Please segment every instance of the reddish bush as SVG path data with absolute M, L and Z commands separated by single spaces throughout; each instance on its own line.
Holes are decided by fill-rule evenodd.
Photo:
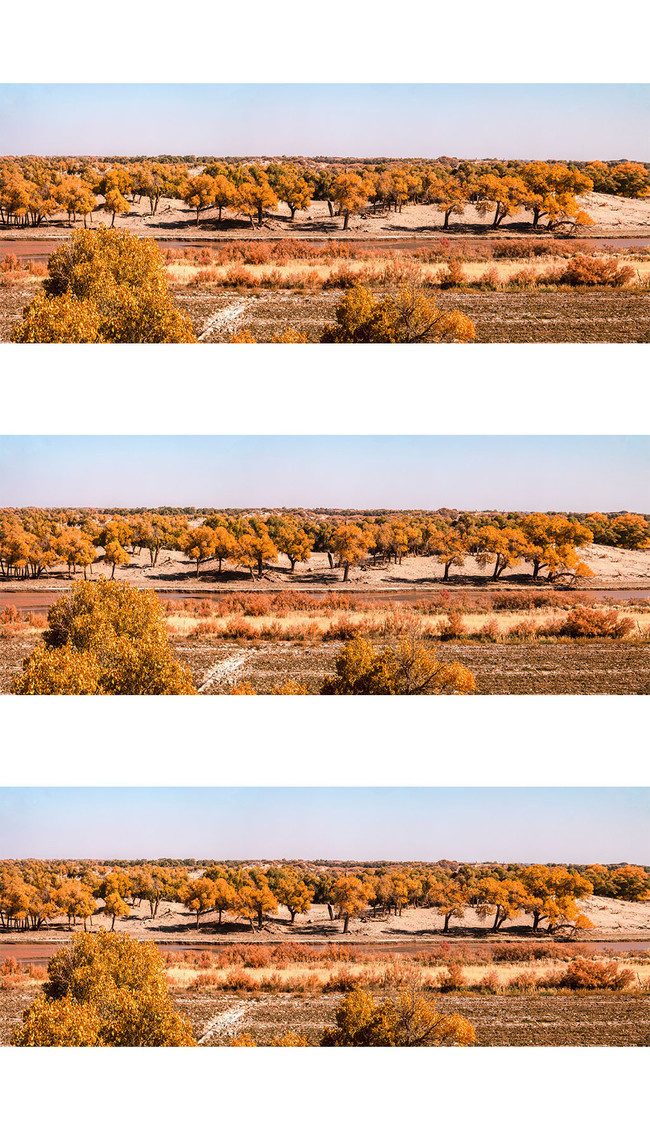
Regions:
M 603 610 L 592 608 L 579 607 L 572 610 L 558 628 L 558 635 L 574 638 L 582 637 L 597 638 L 611 638 L 618 639 L 630 634 L 634 628 L 634 620 L 630 617 L 619 617 L 618 612 L 613 609 Z
M 567 969 L 560 977 L 559 983 L 560 987 L 576 990 L 581 989 L 602 989 L 620 991 L 629 988 L 634 981 L 634 972 L 629 969 L 621 969 L 616 961 L 603 962 L 580 957 L 570 963 Z
M 562 270 L 559 279 L 561 283 L 573 286 L 622 286 L 634 280 L 634 270 L 628 266 L 619 267 L 619 261 L 615 258 L 607 258 L 591 257 L 581 254 L 571 259 Z
M 457 961 L 452 961 L 446 970 L 440 972 L 438 976 L 438 987 L 441 992 L 456 992 L 468 988 L 468 983 L 461 964 Z

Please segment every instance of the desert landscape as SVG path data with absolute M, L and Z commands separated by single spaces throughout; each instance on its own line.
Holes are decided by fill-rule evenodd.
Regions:
M 122 601 L 149 601 L 167 655 L 173 658 L 187 693 L 215 694 L 432 693 L 434 688 L 409 681 L 375 690 L 331 679 L 361 647 L 370 654 L 395 656 L 404 645 L 412 649 L 409 663 L 438 662 L 440 675 L 458 672 L 446 692 L 492 694 L 647 693 L 650 685 L 650 550 L 648 517 L 632 514 L 542 515 L 456 512 L 342 512 L 330 511 L 167 512 L 38 511 L 0 511 L 0 689 L 6 693 L 65 693 L 65 683 L 50 685 L 38 664 L 62 664 L 61 640 L 53 647 L 52 625 L 63 615 L 81 616 L 85 601 Z M 41 671 L 33 685 L 29 671 Z M 132 679 L 127 693 L 139 693 Z
M 379 1008 L 410 994 L 441 1017 L 461 1015 L 473 1028 L 473 1042 L 483 1046 L 646 1044 L 650 1030 L 650 869 L 629 865 L 584 867 L 463 864 L 447 860 L 432 864 L 376 864 L 262 860 L 234 861 L 43 862 L 5 861 L 0 870 L 0 1042 L 13 1041 L 25 1010 L 39 1001 L 50 960 L 71 944 L 65 938 L 119 937 L 121 946 L 153 942 L 169 997 L 199 1045 L 218 1046 L 283 1043 L 317 1044 L 355 994 L 370 994 Z
M 483 161 L 446 158 L 405 162 L 299 158 L 122 159 L 64 158 L 0 158 L 0 340 L 45 341 L 142 340 L 252 343 L 364 342 L 650 341 L 650 165 L 637 162 Z M 158 292 L 156 326 L 149 314 L 118 329 L 100 311 L 117 279 L 124 286 L 134 254 L 141 254 Z M 94 297 L 75 280 L 73 265 L 93 255 L 95 274 L 105 276 Z M 70 318 L 69 298 L 92 304 L 82 320 Z

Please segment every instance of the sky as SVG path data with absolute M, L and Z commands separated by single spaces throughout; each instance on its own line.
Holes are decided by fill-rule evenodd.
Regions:
M 263 84 L 0 84 L 0 155 L 150 155 L 418 157 L 434 158 L 440 156 L 578 160 L 627 158 L 640 161 L 650 160 L 650 84 Z
M 67 436 L 0 436 L 0 507 L 131 507 L 186 506 L 226 508 L 286 507 L 360 509 L 468 509 L 650 512 L 650 436 Z
M 650 788 L 102 788 L 0 788 L 0 858 L 97 858 L 332 859 L 435 861 L 442 858 L 464 861 L 605 863 L 624 862 L 650 864 Z

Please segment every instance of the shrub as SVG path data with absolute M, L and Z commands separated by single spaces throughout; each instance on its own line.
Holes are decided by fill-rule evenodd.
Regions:
M 476 1041 L 474 1027 L 459 1015 L 441 1015 L 414 991 L 401 993 L 396 1001 L 377 1003 L 370 993 L 362 989 L 355 989 L 347 995 L 336 1012 L 336 1026 L 324 1033 L 320 1046 L 357 1047 L 386 1046 L 394 1047 L 439 1046 L 468 1046 Z
M 195 693 L 190 674 L 173 656 L 166 633 L 162 606 L 154 593 L 139 591 L 127 583 L 102 579 L 96 582 L 80 581 L 74 585 L 71 593 L 62 597 L 53 604 L 48 613 L 48 629 L 43 638 L 44 642 L 24 661 L 22 673 L 12 682 L 12 692 L 18 694 L 112 694 L 139 695 Z
M 472 693 L 477 687 L 469 670 L 458 663 L 445 664 L 437 661 L 433 651 L 415 640 L 404 638 L 378 649 L 368 640 L 357 636 L 344 647 L 336 661 L 336 677 L 326 680 L 320 694 L 365 694 L 392 695 L 439 694 L 443 693 L 462 694 Z
M 102 226 L 97 232 L 77 231 L 70 241 L 53 252 L 48 262 L 49 276 L 42 291 L 23 312 L 23 318 L 12 339 L 18 342 L 70 342 L 93 343 L 192 342 L 196 340 L 189 319 L 174 306 L 168 288 L 163 258 L 154 241 L 107 229 Z
M 23 1021 L 12 1033 L 12 1044 L 19 1046 L 195 1046 L 190 1024 L 176 1012 L 170 997 L 165 979 L 163 959 L 153 944 L 136 941 L 121 934 L 102 933 L 76 935 L 70 946 L 56 952 L 48 964 L 49 979 L 44 986 L 44 992 L 24 1014 Z
M 567 263 L 559 277 L 559 282 L 572 286 L 623 286 L 632 281 L 635 277 L 633 268 L 626 266 L 620 267 L 617 258 L 611 258 L 589 257 L 582 254 L 576 256 Z
M 630 617 L 620 617 L 617 611 L 613 609 L 605 610 L 590 608 L 579 607 L 570 611 L 566 618 L 561 624 L 558 630 L 559 635 L 574 638 L 582 637 L 618 639 L 630 634 L 634 629 L 634 620 Z
M 634 972 L 629 969 L 621 969 L 616 961 L 604 962 L 583 957 L 572 961 L 559 980 L 560 987 L 575 990 L 584 989 L 591 990 L 602 989 L 616 991 L 621 991 L 629 988 L 634 981 Z
M 461 964 L 456 961 L 452 961 L 446 970 L 441 971 L 438 976 L 438 987 L 441 992 L 457 992 L 467 988 L 468 983 Z

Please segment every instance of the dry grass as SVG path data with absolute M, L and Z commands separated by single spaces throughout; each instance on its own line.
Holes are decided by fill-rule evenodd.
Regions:
M 458 959 L 444 965 L 439 958 L 436 964 L 425 958 L 389 955 L 381 959 L 367 955 L 355 955 L 357 960 L 333 961 L 325 957 L 308 961 L 271 960 L 259 967 L 249 968 L 241 960 L 219 965 L 218 969 L 198 968 L 175 959 L 167 968 L 168 982 L 173 989 L 192 992 L 204 989 L 219 991 L 293 993 L 298 992 L 321 993 L 342 992 L 358 986 L 375 989 L 386 989 L 414 983 L 425 989 L 442 991 L 491 993 L 571 990 L 564 982 L 575 961 L 583 960 L 574 950 L 572 957 L 561 957 L 557 960 L 496 962 L 486 959 L 472 963 Z M 596 971 L 615 969 L 628 992 L 650 992 L 650 964 L 641 958 L 629 958 L 611 963 L 607 960 L 587 961 Z

